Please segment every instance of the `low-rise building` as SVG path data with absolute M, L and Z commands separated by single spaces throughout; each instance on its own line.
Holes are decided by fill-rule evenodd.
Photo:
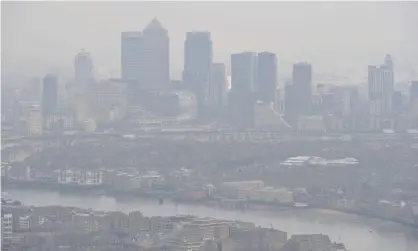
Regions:
M 8 213 L 1 215 L 1 238 L 2 250 L 7 250 L 8 247 L 12 244 L 13 226 L 13 215 L 9 213 Z
M 329 236 L 320 234 L 313 234 L 311 235 L 292 235 L 285 245 L 282 250 L 285 251 L 304 251 L 308 250 L 315 251 L 332 251 L 334 247 L 330 240 Z
M 57 170 L 58 174 L 58 183 L 67 184 L 89 185 L 99 185 L 103 184 L 103 173 L 100 171 L 91 171 L 79 170 L 68 169 L 64 170 Z

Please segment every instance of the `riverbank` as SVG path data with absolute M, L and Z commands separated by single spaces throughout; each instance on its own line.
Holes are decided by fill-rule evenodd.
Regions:
M 418 229 L 418 223 L 414 222 L 406 222 L 402 220 L 391 219 L 379 216 L 372 213 L 362 212 L 352 210 L 336 209 L 332 208 L 296 207 L 288 205 L 274 205 L 266 203 L 245 202 L 245 206 L 230 208 L 222 206 L 217 200 L 209 198 L 194 200 L 177 199 L 173 192 L 167 191 L 160 191 L 156 192 L 140 190 L 130 191 L 115 191 L 115 190 L 103 185 L 97 186 L 87 186 L 71 185 L 40 181 L 30 181 L 18 180 L 2 179 L 2 192 L 9 189 L 22 190 L 30 190 L 34 189 L 39 190 L 51 191 L 78 195 L 82 192 L 89 195 L 106 196 L 118 199 L 127 198 L 125 199 L 141 198 L 154 199 L 160 203 L 165 201 L 169 201 L 178 204 L 198 205 L 213 208 L 218 208 L 229 211 L 265 211 L 271 212 L 286 211 L 315 210 L 321 213 L 329 215 L 344 214 L 348 214 L 360 216 L 373 219 L 379 219 L 384 221 L 396 223 L 411 227 Z
M 418 229 L 390 222 L 345 213 L 331 214 L 316 209 L 300 210 L 273 211 L 257 210 L 225 210 L 216 206 L 211 207 L 201 204 L 193 204 L 173 203 L 169 200 L 164 200 L 164 204 L 159 204 L 158 199 L 129 196 L 115 198 L 104 195 L 100 196 L 87 193 L 73 193 L 36 189 L 6 189 L 9 198 L 21 201 L 24 205 L 44 206 L 57 205 L 104 211 L 119 211 L 127 213 L 133 211 L 140 211 L 145 217 L 160 216 L 187 215 L 194 215 L 202 218 L 209 217 L 226 220 L 250 222 L 262 227 L 272 227 L 286 231 L 289 235 L 296 234 L 307 234 L 320 233 L 328 235 L 335 241 L 345 243 L 348 250 L 365 251 L 375 250 L 384 251 L 416 251 L 418 246 Z

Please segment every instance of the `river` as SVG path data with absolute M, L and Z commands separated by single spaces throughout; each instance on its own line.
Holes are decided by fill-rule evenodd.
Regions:
M 418 229 L 413 228 L 390 222 L 337 212 L 320 210 L 305 210 L 276 212 L 254 211 L 230 211 L 189 204 L 181 204 L 176 207 L 172 202 L 166 202 L 161 205 L 155 200 L 133 198 L 129 199 L 116 199 L 111 197 L 94 195 L 82 195 L 66 194 L 43 190 L 23 190 L 7 189 L 7 197 L 18 200 L 27 205 L 43 206 L 50 205 L 75 206 L 76 207 L 110 211 L 115 210 L 127 212 L 139 210 L 146 216 L 169 216 L 177 213 L 182 215 L 191 214 L 203 217 L 213 217 L 230 220 L 238 220 L 251 222 L 264 227 L 272 227 L 285 231 L 289 234 L 300 234 L 321 233 L 329 235 L 333 241 L 343 242 L 350 251 L 418 251 Z

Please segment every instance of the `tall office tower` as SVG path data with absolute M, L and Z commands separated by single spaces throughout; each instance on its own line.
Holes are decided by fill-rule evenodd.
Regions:
M 76 84 L 89 84 L 94 80 L 93 69 L 93 65 L 90 53 L 86 52 L 83 49 L 81 52 L 77 54 L 74 61 L 74 65 L 75 73 L 74 80 Z
M 297 98 L 297 94 L 294 87 L 295 87 L 291 81 L 287 81 L 285 84 L 284 91 L 284 116 L 287 122 L 294 126 L 295 125 L 297 124 L 298 113 L 297 109 L 298 107 Z
M 211 68 L 211 72 L 209 88 L 209 96 L 208 98 L 209 104 L 214 105 L 221 106 L 226 105 L 227 101 L 227 92 L 228 86 L 226 72 L 226 68 L 225 64 L 221 63 L 213 63 Z
M 411 81 L 409 89 L 409 97 L 408 106 L 408 110 L 409 114 L 411 111 L 418 111 L 418 81 Z M 418 117 L 418 114 L 417 115 Z
M 277 87 L 277 58 L 275 54 L 270 52 L 262 52 L 258 54 L 257 78 L 256 89 L 256 98 L 261 101 L 270 103 L 274 103 L 275 99 L 275 95 Z
M 410 104 L 418 102 L 418 81 L 411 81 L 409 89 L 409 102 Z
M 232 122 L 240 127 L 252 127 L 254 115 L 254 88 L 256 80 L 257 60 L 257 54 L 253 52 L 244 52 L 231 55 L 231 103 L 230 101 L 231 109 L 231 116 Z
M 308 115 L 311 113 L 312 105 L 312 68 L 310 64 L 306 63 L 298 63 L 293 65 L 293 71 L 292 75 L 293 81 L 293 87 L 294 95 L 292 95 L 296 100 L 293 101 L 298 105 L 295 110 L 297 116 L 304 115 Z
M 184 65 L 183 80 L 188 88 L 195 94 L 198 104 L 198 113 L 200 114 L 204 106 L 208 104 L 209 88 L 211 70 L 213 53 L 212 50 L 211 32 L 193 32 L 187 32 L 184 47 L 185 54 L 184 57 Z
M 127 80 L 133 80 L 138 81 L 140 80 L 142 65 L 141 50 L 142 52 L 142 33 L 134 31 L 132 32 L 122 32 L 121 45 L 121 67 L 122 79 Z
M 169 41 L 168 32 L 155 17 L 145 28 L 143 31 L 143 36 L 140 54 L 142 60 L 142 66 L 140 71 L 142 84 L 150 88 L 156 88 L 158 89 L 169 85 L 170 79 L 170 72 Z
M 44 117 L 46 117 L 52 114 L 56 110 L 58 102 L 58 85 L 56 76 L 49 74 L 43 78 L 42 91 L 42 113 Z
M 384 64 L 380 66 L 376 66 L 372 65 L 368 67 L 368 85 L 369 91 L 370 111 L 371 115 L 381 116 L 385 116 L 390 114 L 392 105 L 392 99 L 394 91 L 394 83 L 393 62 L 389 54 L 388 56 L 387 54 Z

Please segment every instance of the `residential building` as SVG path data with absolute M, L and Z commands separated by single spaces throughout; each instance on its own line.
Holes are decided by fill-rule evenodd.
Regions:
M 2 214 L 1 219 L 1 240 L 2 250 L 7 250 L 7 248 L 11 245 L 12 241 L 13 229 L 13 215 L 9 213 L 4 213 L 6 214 Z
M 285 251 L 304 251 L 308 250 L 317 251 L 330 251 L 334 250 L 331 242 L 329 236 L 320 234 L 313 234 L 311 235 L 292 235 L 285 245 L 282 250 Z
M 69 169 L 63 170 L 59 169 L 58 171 L 57 169 L 58 175 L 58 183 L 67 184 L 89 185 L 99 185 L 103 184 L 103 175 L 102 171 L 91 171 L 79 170 Z

